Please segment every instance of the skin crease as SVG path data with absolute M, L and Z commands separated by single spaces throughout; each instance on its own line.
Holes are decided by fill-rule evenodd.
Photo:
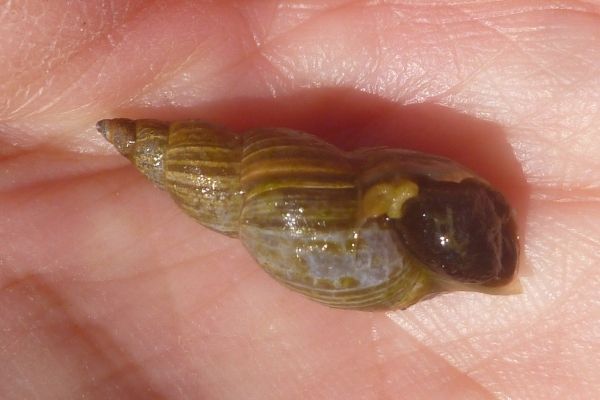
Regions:
M 600 397 L 597 355 L 600 350 L 599 258 L 600 176 L 600 3 L 596 1 L 395 1 L 216 2 L 76 2 L 11 1 L 0 6 L 0 313 L 0 397 L 4 399 L 241 399 L 493 399 L 587 399 Z M 474 129 L 473 141 L 429 140 L 421 134 L 399 138 L 389 133 L 383 141 L 457 157 L 504 190 L 517 209 L 522 227 L 523 294 L 509 297 L 456 292 L 425 301 L 405 311 L 369 313 L 328 309 L 280 287 L 255 264 L 240 242 L 205 229 L 181 213 L 166 194 L 153 187 L 93 131 L 97 119 L 120 116 L 175 119 L 201 117 L 239 130 L 255 126 L 289 126 L 327 135 L 331 127 L 346 128 L 346 134 L 330 140 L 363 146 L 373 132 L 392 131 L 396 113 L 417 116 L 430 111 L 434 117 L 450 112 L 472 121 L 485 120 L 494 126 L 505 147 L 495 145 L 487 131 Z M 434 103 L 441 108 L 409 108 Z

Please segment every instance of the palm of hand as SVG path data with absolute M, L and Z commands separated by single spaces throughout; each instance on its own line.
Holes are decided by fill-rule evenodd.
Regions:
M 598 260 L 598 133 L 600 34 L 597 23 L 599 6 L 574 5 L 581 13 L 502 5 L 439 6 L 346 4 L 331 1 L 301 9 L 293 4 L 219 6 L 181 2 L 168 7 L 117 4 L 109 11 L 96 7 L 57 11 L 31 6 L 3 14 L 3 51 L 8 60 L 1 80 L 0 181 L 0 282 L 2 286 L 0 333 L 0 392 L 3 398 L 305 398 L 565 398 L 591 398 L 600 391 L 596 360 L 600 311 L 596 298 L 600 279 L 593 269 Z M 166 194 L 157 191 L 93 133 L 94 120 L 119 115 L 173 119 L 204 116 L 236 128 L 263 125 L 289 126 L 319 133 L 343 144 L 399 144 L 450 155 L 477 169 L 507 193 L 521 215 L 524 236 L 525 294 L 501 298 L 462 293 L 441 296 L 404 311 L 385 313 L 348 312 L 324 308 L 280 287 L 260 270 L 238 242 L 202 228 L 179 211 Z M 432 101 L 462 112 L 463 116 L 434 105 L 395 106 Z M 483 124 L 468 115 L 495 121 Z

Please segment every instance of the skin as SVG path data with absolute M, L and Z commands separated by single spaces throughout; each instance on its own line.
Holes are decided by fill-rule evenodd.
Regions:
M 437 398 L 500 399 L 597 398 L 600 394 L 599 228 L 600 206 L 600 1 L 395 2 L 386 5 L 360 1 L 252 2 L 158 2 L 11 1 L 0 7 L 0 332 L 0 397 L 4 399 L 283 399 L 433 399 Z M 94 132 L 96 120 L 116 116 L 172 119 L 198 117 L 239 130 L 260 126 L 285 126 L 309 131 L 346 147 L 389 144 L 450 156 L 477 171 L 504 192 L 516 210 L 521 228 L 521 295 L 507 296 L 455 293 L 439 296 L 404 311 L 372 313 L 335 310 L 316 304 L 278 285 L 257 266 L 239 241 L 216 234 L 183 215 L 166 193 L 158 191 Z

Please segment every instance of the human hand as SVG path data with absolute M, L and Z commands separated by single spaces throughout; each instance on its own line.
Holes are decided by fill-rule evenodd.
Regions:
M 0 102 L 0 381 L 1 399 L 45 398 L 294 399 L 513 398 L 517 399 L 594 398 L 600 394 L 600 375 L 597 371 L 600 329 L 598 254 L 599 182 L 600 4 L 596 2 L 476 2 L 442 5 L 437 1 L 392 4 L 334 1 L 284 2 L 159 2 L 69 3 L 32 1 L 6 4 L 0 10 Z M 259 126 L 284 126 L 313 132 L 343 146 L 396 145 L 450 156 L 473 168 L 504 192 L 517 210 L 522 232 L 523 294 L 501 298 L 465 292 L 442 295 L 401 312 L 373 313 L 332 310 L 279 286 L 258 267 L 239 242 L 207 230 L 181 213 L 165 193 L 158 191 L 93 131 L 97 119 L 120 116 L 167 119 L 202 118 L 239 130 Z

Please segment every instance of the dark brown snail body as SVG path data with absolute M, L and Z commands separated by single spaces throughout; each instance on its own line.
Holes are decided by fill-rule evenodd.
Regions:
M 448 159 L 416 152 L 394 149 L 365 149 L 348 153 L 305 133 L 283 129 L 258 129 L 239 135 L 203 122 L 191 121 L 168 123 L 152 120 L 111 119 L 98 122 L 97 129 L 143 173 L 158 186 L 168 191 L 183 210 L 204 225 L 230 236 L 239 237 L 265 271 L 285 285 L 315 300 L 334 307 L 361 309 L 381 309 L 404 308 L 431 294 L 451 290 L 471 290 L 502 294 L 502 288 L 512 281 L 517 265 L 517 234 L 512 212 L 502 195 L 470 171 Z

